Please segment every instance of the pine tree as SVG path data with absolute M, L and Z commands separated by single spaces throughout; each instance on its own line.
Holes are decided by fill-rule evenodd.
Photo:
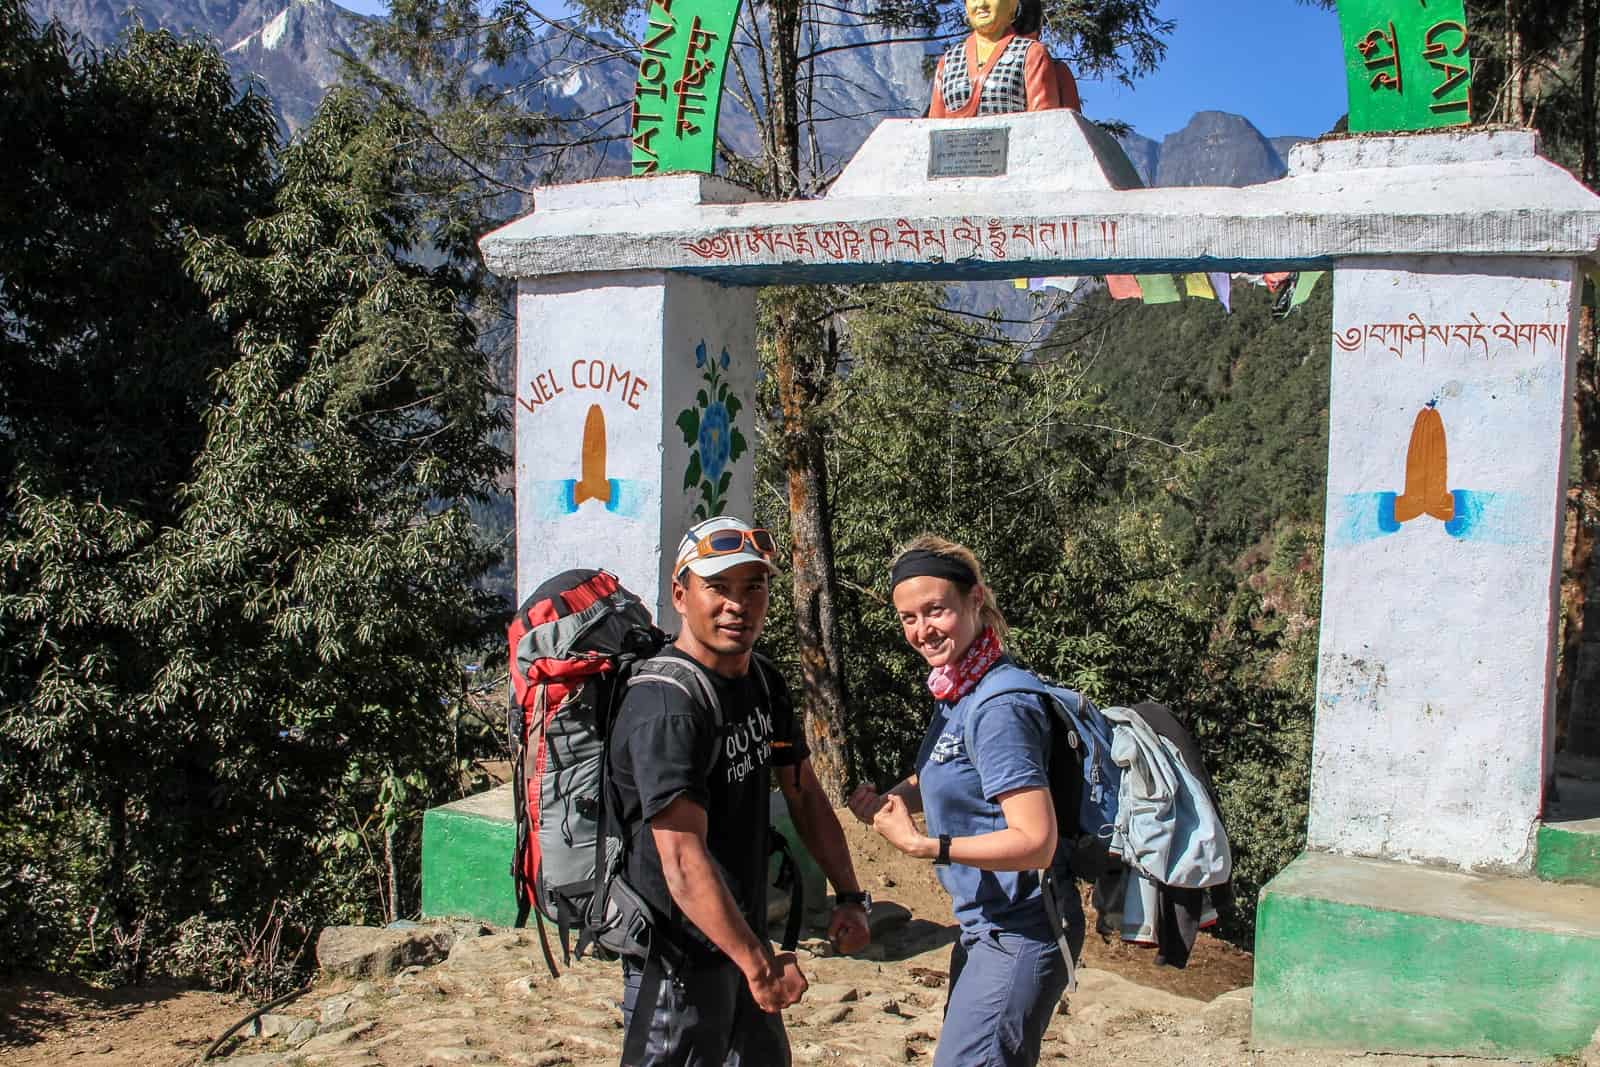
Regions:
M 418 203 L 410 114 L 355 91 L 330 96 L 300 143 L 276 155 L 274 119 L 264 98 L 237 89 L 214 46 L 139 31 L 105 55 L 79 50 L 54 27 L 39 29 L 15 0 L 0 0 L 0 72 L 9 106 L 0 117 L 0 207 L 0 317 L 7 372 L 0 387 L 0 739 L 0 802 L 25 814 L 0 826 L 0 900 L 9 959 L 59 965 L 93 944 L 92 967 L 119 962 L 137 971 L 181 919 L 202 912 L 255 922 L 277 899 L 313 913 L 342 903 L 394 917 L 410 895 L 393 854 L 406 846 L 399 818 L 454 783 L 445 705 L 461 691 L 457 655 L 495 625 L 497 607 L 472 584 L 491 560 L 466 511 L 491 489 L 507 458 L 491 441 L 503 426 L 471 314 L 479 283 Z M 378 875 L 357 889 L 337 882 L 363 865 L 338 862 L 337 846 L 365 832 L 376 842 Z
M 162 530 L 179 522 L 178 494 L 205 442 L 203 415 L 215 397 L 214 375 L 233 360 L 227 332 L 209 315 L 208 300 L 183 270 L 187 234 L 241 236 L 253 210 L 268 201 L 275 129 L 268 101 L 254 93 L 237 94 L 225 64 L 213 50 L 162 34 L 134 33 L 120 49 L 98 55 L 67 39 L 58 26 L 38 27 L 19 0 L 0 0 L 0 155 L 8 161 L 0 176 L 0 320 L 5 372 L 0 381 L 0 732 L 8 756 L 0 770 L 0 803 L 67 834 L 62 851 L 78 852 L 81 899 L 101 908 L 101 944 L 112 928 L 137 926 L 146 870 L 156 855 L 142 846 L 137 824 L 155 809 L 202 799 L 182 772 L 183 726 L 144 704 L 166 657 L 134 615 L 152 580 L 152 555 Z M 31 919 L 41 899 L 26 883 L 0 878 L 19 892 L 13 928 L 51 954 L 50 938 L 82 936 L 89 911 Z M 29 855 L 5 859 L 27 869 Z

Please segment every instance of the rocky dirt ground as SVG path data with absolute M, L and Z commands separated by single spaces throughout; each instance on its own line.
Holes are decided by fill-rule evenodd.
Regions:
M 325 961 L 363 959 L 360 943 L 374 940 L 439 962 L 401 966 L 396 974 L 337 975 L 328 972 L 309 993 L 283 1007 L 220 1051 L 227 1067 L 438 1067 L 456 1064 L 586 1067 L 617 1064 L 621 1044 L 620 977 L 617 965 L 585 960 L 553 979 L 542 962 L 534 933 L 458 925 L 404 932 L 350 932 L 326 938 L 319 950 Z M 1252 1050 L 1249 1039 L 1251 957 L 1204 934 L 1188 969 L 1156 968 L 1150 950 L 1090 935 L 1078 991 L 1064 998 L 1047 1033 L 1042 1063 L 1104 1067 L 1132 1065 L 1292 1065 L 1296 1067 L 1460 1065 L 1472 1060 Z M 836 957 L 822 940 L 805 941 L 801 956 L 812 986 L 803 1003 L 785 1014 L 796 1063 L 868 1067 L 930 1062 L 940 1028 L 949 946 L 954 936 L 946 900 L 927 865 L 912 863 L 852 825 L 850 831 L 859 869 L 883 906 L 875 909 L 875 944 L 860 957 Z M 217 995 L 157 986 L 107 994 L 58 982 L 23 982 L 0 988 L 0 1061 L 10 1067 L 138 1065 L 144 1067 L 188 1067 L 248 1008 Z M 390 952 L 389 966 L 405 963 Z

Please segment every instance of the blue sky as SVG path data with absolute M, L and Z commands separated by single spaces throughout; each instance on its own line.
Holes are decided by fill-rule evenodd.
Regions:
M 1095 118 L 1128 121 L 1139 133 L 1157 140 L 1183 127 L 1196 110 L 1222 110 L 1246 116 L 1267 136 L 1296 135 L 1315 137 L 1327 131 L 1346 109 L 1346 92 L 1337 15 L 1289 0 L 1161 0 L 1160 14 L 1176 22 L 1163 66 L 1130 89 L 1115 83 L 1080 83 L 1086 113 Z M 384 0 L 337 0 L 344 6 L 369 14 L 386 11 Z
M 1248 117 L 1266 136 L 1297 135 L 1314 137 L 1327 132 L 1348 107 L 1337 14 L 1302 5 L 1295 0 L 1236 0 L 1220 4 L 1212 0 L 1162 0 L 1160 14 L 1176 22 L 1162 67 L 1129 89 L 1118 84 L 1080 83 L 1086 115 L 1099 119 L 1119 119 L 1130 123 L 1139 133 L 1157 140 L 1183 127 L 1195 111 L 1223 110 Z

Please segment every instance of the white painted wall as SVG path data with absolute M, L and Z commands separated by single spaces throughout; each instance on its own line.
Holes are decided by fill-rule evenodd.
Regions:
M 1556 577 L 1560 539 L 1568 387 L 1575 348 L 1576 268 L 1570 261 L 1432 257 L 1342 262 L 1335 276 L 1327 527 L 1309 845 L 1331 851 L 1470 867 L 1527 868 L 1540 801 L 1552 711 Z M 1444 427 L 1448 488 L 1479 494 L 1456 503 L 1458 513 L 1481 507 L 1478 521 L 1464 530 L 1423 514 L 1386 533 L 1377 524 L 1381 493 L 1405 491 L 1412 426 L 1431 401 Z
M 703 338 L 713 359 L 727 347 L 731 366 L 721 373 L 745 406 L 736 422 L 751 447 L 735 465 L 725 510 L 748 515 L 753 471 L 755 347 L 753 290 L 728 290 L 696 278 L 658 272 L 523 279 L 518 292 L 518 369 L 516 378 L 517 582 L 519 599 L 551 575 L 572 567 L 601 567 L 615 573 L 654 610 L 666 629 L 677 625 L 670 611 L 670 559 L 700 496 L 684 493 L 683 480 L 690 450 L 674 421 L 704 384 L 695 365 L 695 347 Z M 611 507 L 597 498 L 575 504 L 574 483 L 582 477 L 582 450 L 591 407 L 598 405 L 604 420 L 606 445 L 605 475 L 616 498 Z
M 670 609 L 670 581 L 676 548 L 684 530 L 697 521 L 696 508 L 707 504 L 700 488 L 683 489 L 690 449 L 675 422 L 686 408 L 697 407 L 700 391 L 712 392 L 704 369 L 696 366 L 696 348 L 703 343 L 708 360 L 718 360 L 717 377 L 741 407 L 731 426 L 742 434 L 747 449 L 732 467 L 733 473 L 726 495 L 715 512 L 752 520 L 756 408 L 755 390 L 759 360 L 756 337 L 755 289 L 731 288 L 690 276 L 675 274 L 668 276 L 664 335 L 666 356 L 663 414 L 666 430 L 663 503 L 661 517 L 664 551 L 659 564 L 659 587 L 662 591 L 662 627 L 671 630 L 678 626 L 677 614 Z M 726 370 L 719 366 L 724 349 L 730 360 Z

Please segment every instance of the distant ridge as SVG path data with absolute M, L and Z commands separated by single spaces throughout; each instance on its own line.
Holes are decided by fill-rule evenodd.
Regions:
M 1227 112 L 1209 110 L 1197 112 L 1185 127 L 1158 142 L 1134 133 L 1119 139 L 1147 185 L 1170 186 L 1192 186 L 1199 185 L 1240 186 L 1275 180 L 1284 176 L 1289 148 L 1312 138 L 1295 136 L 1265 137 L 1247 118 Z
M 362 27 L 373 20 L 324 0 L 108 0 L 31 0 L 30 8 L 41 20 L 54 17 L 95 45 L 108 45 L 132 23 L 215 39 L 238 75 L 258 78 L 274 100 L 285 134 L 299 130 L 340 75 L 339 53 L 363 53 Z M 1264 137 L 1246 117 L 1218 111 L 1201 111 L 1181 130 L 1156 141 L 1133 132 L 1120 140 L 1147 185 L 1246 185 L 1282 177 L 1289 148 L 1306 137 Z M 818 127 L 824 173 L 833 171 L 852 155 L 880 118 L 873 111 L 905 117 L 922 113 L 929 86 L 920 43 L 906 42 L 835 52 L 835 96 L 817 114 L 836 116 Z M 508 70 L 484 70 L 485 83 L 532 83 L 523 103 L 526 107 L 565 116 L 595 115 L 614 111 L 632 92 L 635 72 L 622 60 L 596 62 L 579 46 L 562 45 L 537 50 Z M 625 173 L 625 144 L 621 140 L 577 157 L 582 163 L 568 178 Z M 723 109 L 723 133 L 738 150 L 754 149 L 754 131 L 747 117 L 730 105 Z M 844 26 L 829 31 L 841 41 L 850 43 L 884 38 L 883 31 Z

